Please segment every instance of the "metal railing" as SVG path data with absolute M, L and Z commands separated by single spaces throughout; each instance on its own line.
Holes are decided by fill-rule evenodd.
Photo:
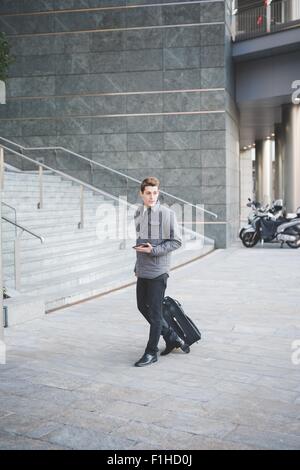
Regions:
M 44 239 L 42 236 L 38 235 L 25 227 L 17 223 L 16 223 L 10 219 L 4 216 L 0 217 L 7 222 L 17 227 L 17 228 L 21 229 L 21 237 L 24 232 L 31 234 L 30 235 L 36 238 L 40 239 L 41 243 L 44 243 L 45 240 Z
M 128 203 L 104 191 L 99 189 L 94 186 L 84 182 L 83 181 L 68 174 L 59 170 L 53 168 L 43 163 L 37 161 L 29 157 L 6 146 L 2 145 L 2 149 L 6 150 L 14 155 L 18 156 L 27 161 L 38 167 L 39 175 L 39 196 L 37 204 L 38 209 L 43 209 L 43 176 L 44 170 L 47 170 L 73 182 L 79 185 L 80 189 L 80 221 L 78 224 L 78 228 L 84 228 L 84 209 L 83 211 L 84 203 L 84 188 L 86 188 L 112 199 L 118 202 L 123 202 L 127 205 Z M 4 181 L 2 187 L 4 189 Z
M 17 212 L 16 208 L 4 202 L 1 202 L 2 207 L 8 208 L 10 210 L 14 212 L 14 221 L 16 225 L 17 223 Z M 17 234 L 17 230 L 16 228 L 16 232 Z
M 141 181 L 96 161 L 90 159 L 80 154 L 60 146 L 50 147 L 25 147 L 21 145 L 0 136 L 0 140 L 1 140 L 20 149 L 27 152 L 34 151 L 50 151 L 54 152 L 61 151 L 66 154 L 71 155 L 87 163 L 91 166 L 94 166 L 126 180 L 126 186 L 125 188 L 127 196 L 129 187 L 128 183 L 132 182 L 139 188 Z M 200 205 L 196 205 L 179 197 L 162 190 L 160 190 L 160 195 L 166 196 L 174 200 L 187 205 L 193 208 L 197 211 L 200 211 L 209 215 L 215 218 L 218 218 L 217 214 L 204 208 Z M 96 187 L 95 184 L 91 185 L 68 175 L 66 172 L 62 172 L 44 164 L 40 164 L 40 168 L 46 168 L 57 173 L 66 178 L 71 178 L 78 183 L 88 187 L 90 189 L 99 191 L 109 197 L 113 197 L 119 201 L 119 198 L 103 191 Z M 42 177 L 40 177 L 40 207 L 42 207 Z M 6 146 L 0 144 L 3 148 L 16 153 Z M 37 160 L 31 159 L 31 161 L 36 163 Z M 24 154 L 18 153 L 22 158 Z M 29 157 L 26 157 L 29 161 Z
M 300 26 L 300 0 L 284 0 L 274 1 L 266 0 L 264 3 L 262 0 L 262 5 L 252 8 L 246 8 L 242 10 L 236 10 L 232 12 L 232 37 L 233 41 L 238 41 L 252 38 L 278 31 Z
M 131 181 L 140 186 L 141 181 L 130 176 L 87 158 L 81 155 L 61 147 L 49 147 L 27 148 L 0 136 L 0 140 L 4 141 L 16 147 L 21 151 L 17 151 L 12 148 L 0 143 L 0 176 L 1 190 L 5 188 L 4 173 L 4 150 L 10 154 L 21 158 L 21 161 L 29 163 L 35 167 L 38 167 L 39 187 L 39 196 L 37 206 L 38 209 L 42 209 L 44 204 L 43 195 L 44 191 L 43 184 L 43 179 L 44 171 L 46 170 L 78 185 L 80 189 L 79 197 L 80 201 L 80 221 L 77 227 L 81 229 L 84 227 L 84 189 L 86 188 L 121 204 L 131 207 L 136 205 L 130 203 L 121 197 L 117 197 L 107 192 L 66 173 L 66 172 L 56 169 L 32 158 L 24 154 L 24 151 L 61 150 L 84 161 L 102 168 L 112 173 L 125 178 L 127 181 Z M 20 290 L 21 282 L 21 264 L 20 237 L 24 231 L 44 242 L 44 238 L 38 235 L 8 218 L 4 216 L 2 218 L 5 222 L 9 223 L 22 230 L 21 235 L 16 237 L 14 250 L 15 262 L 15 286 L 16 290 Z M 190 207 L 217 218 L 216 214 L 190 202 L 164 191 L 160 191 L 160 193 L 182 203 L 186 204 Z M 192 235 L 197 238 L 202 236 L 196 231 L 186 227 L 185 224 L 189 221 L 183 221 L 182 228 L 183 232 Z M 7 207 L 14 208 L 5 203 Z
M 17 261 L 16 257 L 15 248 L 15 241 L 17 237 L 17 228 L 15 225 L 14 235 L 15 236 L 10 239 L 5 240 L 6 244 L 6 251 L 11 253 L 13 257 L 13 261 L 14 271 L 13 275 L 15 280 L 15 286 L 16 284 L 16 279 L 15 277 Z M 1 201 L 1 218 L 4 216 L 14 220 L 15 223 L 17 223 L 17 213 L 16 208 L 8 204 Z M 4 229 L 3 231 L 4 226 L 3 228 L 2 226 L 1 236 L 2 234 L 1 240 L 1 244 L 3 243 L 3 239 L 6 234 Z M 6 264 L 2 263 L 2 272 L 4 269 L 5 265 Z
M 21 238 L 23 233 L 25 232 L 41 241 L 41 243 L 44 243 L 44 238 L 23 226 L 19 224 L 5 216 L 1 215 L 1 219 L 7 223 L 12 224 L 16 230 L 18 229 L 22 230 L 18 236 L 17 232 L 14 242 L 14 273 L 15 289 L 20 291 L 21 285 Z M 15 210 L 15 208 L 4 203 L 2 204 Z

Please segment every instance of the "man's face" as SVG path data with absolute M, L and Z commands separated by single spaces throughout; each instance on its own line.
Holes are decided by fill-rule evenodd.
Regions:
M 157 202 L 157 201 L 159 194 L 159 190 L 157 186 L 146 186 L 143 193 L 141 191 L 140 194 L 146 207 L 154 207 Z

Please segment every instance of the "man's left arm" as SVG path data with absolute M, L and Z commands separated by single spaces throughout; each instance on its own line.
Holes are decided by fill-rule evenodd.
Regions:
M 182 242 L 179 230 L 178 222 L 177 221 L 175 212 L 171 211 L 170 214 L 169 232 L 170 238 L 164 240 L 158 245 L 153 247 L 149 254 L 152 256 L 162 256 L 177 249 L 181 247 Z

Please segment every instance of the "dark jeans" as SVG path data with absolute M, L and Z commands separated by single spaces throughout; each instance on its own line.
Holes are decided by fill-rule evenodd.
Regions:
M 150 324 L 150 330 L 148 343 L 146 347 L 145 353 L 152 354 L 156 354 L 158 351 L 158 344 L 161 333 L 165 339 L 171 333 L 167 323 L 163 318 L 162 313 L 162 303 L 167 285 L 168 274 L 167 273 L 153 279 L 137 278 L 137 288 L 136 292 L 137 296 L 137 305 L 139 310 Z

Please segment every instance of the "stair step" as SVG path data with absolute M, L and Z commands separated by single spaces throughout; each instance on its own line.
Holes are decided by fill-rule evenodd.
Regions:
M 23 193 L 20 191 L 14 193 L 10 195 L 6 193 L 3 194 L 2 200 L 13 206 L 12 200 L 19 204 L 25 201 L 35 203 L 39 202 L 40 197 L 39 192 L 33 193 L 34 192 Z M 57 193 L 57 191 L 53 191 L 52 195 L 48 192 L 43 194 L 43 200 L 45 204 L 52 201 L 59 202 L 61 201 L 70 202 L 74 201 L 79 207 L 80 197 L 79 192 L 73 194 L 69 192 L 61 192 Z M 98 200 L 91 195 L 86 195 L 83 199 L 84 202 L 93 202 Z M 103 199 L 99 199 L 99 201 L 103 201 Z M 113 204 L 113 201 L 110 202 Z M 111 201 L 107 201 L 108 203 Z
M 34 249 L 40 246 L 51 246 L 53 242 L 54 243 L 61 242 L 66 242 L 69 244 L 73 242 L 73 238 L 70 234 L 62 235 L 56 234 L 50 235 L 44 234 L 44 239 L 45 241 L 43 245 L 38 238 L 31 237 L 30 239 L 23 239 L 21 243 L 22 250 L 26 248 Z M 98 240 L 103 243 L 105 242 L 108 243 L 112 240 L 116 239 L 115 233 L 107 232 L 106 234 L 105 232 L 99 233 L 99 237 L 97 238 L 94 230 L 94 235 L 87 233 L 85 237 L 80 237 L 80 243 L 84 244 L 87 237 L 88 239 Z M 13 244 L 12 241 L 3 242 L 4 249 L 6 252 L 12 249 Z M 37 234 L 40 236 L 42 234 Z
M 23 181 L 14 181 L 4 181 L 4 187 L 3 192 L 10 191 L 16 191 L 19 187 L 23 192 L 30 191 L 40 191 L 40 185 L 38 181 L 30 183 L 23 183 Z M 75 186 L 68 182 L 54 182 L 48 181 L 50 182 L 43 182 L 43 189 L 49 191 L 53 191 L 55 188 L 58 189 L 68 190 L 67 189 L 73 190 L 77 190 L 80 186 Z
M 27 250 L 26 252 L 22 251 L 21 258 L 21 265 L 26 268 L 27 265 L 34 268 L 34 264 L 49 265 L 56 265 L 64 263 L 64 260 L 70 258 L 74 261 L 83 257 L 100 256 L 119 251 L 120 241 L 111 241 L 108 245 L 104 243 L 100 244 L 84 244 L 84 248 L 81 244 L 73 244 L 76 245 L 71 247 L 69 243 L 62 247 L 60 252 L 47 250 L 46 245 L 41 245 L 41 249 L 38 253 L 38 250 Z M 7 252 L 2 255 L 3 266 L 12 266 L 14 263 L 14 257 L 12 252 Z
M 39 173 L 31 174 L 26 174 L 25 172 L 15 173 L 5 172 L 4 175 L 4 182 L 9 181 L 9 182 L 20 181 L 28 182 L 33 182 L 37 181 L 39 177 Z M 49 182 L 59 182 L 68 183 L 71 182 L 67 179 L 63 179 L 63 177 L 59 175 L 49 174 L 45 174 L 44 172 L 43 176 L 43 180 Z
M 133 272 L 127 269 L 119 270 L 117 277 L 115 274 L 107 274 L 102 278 L 101 282 L 95 281 L 82 285 L 77 286 L 75 291 L 73 288 L 57 288 L 55 298 L 51 295 L 45 294 L 44 296 L 47 311 L 54 309 L 76 302 L 82 301 L 94 296 L 103 294 L 113 289 L 116 289 L 132 283 L 137 282 Z
M 60 211 L 52 211 L 42 212 L 38 211 L 38 213 L 34 212 L 35 213 L 17 213 L 17 222 L 22 225 L 27 224 L 35 224 L 42 223 L 45 221 L 52 222 L 54 223 L 62 220 L 62 218 L 65 222 L 70 221 L 76 218 L 77 220 L 80 212 L 77 208 L 67 212 L 62 210 Z M 97 208 L 89 207 L 84 210 L 85 219 L 88 220 L 95 218 L 96 214 Z M 96 220 L 99 220 L 98 216 Z
M 43 209 L 37 209 L 37 205 L 39 201 L 39 197 L 38 199 L 23 197 L 22 200 L 18 199 L 7 198 L 3 197 L 3 201 L 11 206 L 15 207 L 17 210 L 17 214 L 22 211 L 27 209 L 36 210 L 43 210 L 54 211 L 57 209 L 61 209 L 68 210 L 69 208 L 74 210 L 80 207 L 80 203 L 79 199 L 77 200 L 70 196 L 70 197 L 61 198 L 57 196 L 50 199 L 44 199 L 43 205 Z M 84 207 L 87 208 L 97 207 L 104 202 L 101 200 L 99 201 L 91 199 L 92 200 L 84 200 Z M 105 204 L 113 206 L 114 202 L 105 201 Z
M 62 252 L 58 254 L 57 252 L 47 253 L 43 252 L 37 253 L 28 251 L 26 255 L 22 252 L 21 259 L 21 264 L 23 268 L 23 272 L 26 272 L 27 266 L 29 266 L 28 271 L 29 271 L 39 265 L 40 267 L 51 265 L 58 266 L 70 260 L 74 261 L 82 259 L 86 259 L 99 256 L 108 255 L 115 252 L 118 252 L 120 243 L 118 241 L 114 243 L 111 242 L 108 247 L 107 244 L 90 245 L 82 247 L 83 246 L 71 246 L 68 250 L 65 246 Z M 3 257 L 3 266 L 12 266 L 14 263 L 14 258 L 11 253 L 6 253 Z M 43 245 L 44 249 L 45 245 Z
M 116 237 L 112 237 L 109 239 L 104 237 L 99 239 L 93 236 L 88 235 L 83 238 L 74 239 L 69 237 L 62 239 L 58 237 L 52 240 L 52 242 L 41 244 L 38 239 L 33 239 L 35 243 L 21 243 L 21 256 L 25 255 L 25 256 L 29 253 L 33 252 L 37 255 L 40 254 L 44 255 L 57 253 L 58 255 L 62 253 L 66 247 L 76 248 L 80 249 L 84 246 L 90 246 L 92 250 L 92 248 L 100 245 L 107 245 L 116 241 Z M 13 254 L 14 245 L 12 242 L 10 243 L 7 242 L 2 253 L 6 254 Z M 131 240 L 129 244 L 131 246 L 135 245 L 135 240 Z M 118 240 L 119 244 L 124 244 L 123 240 Z M 61 248 L 57 245 L 60 244 Z
M 69 200 L 75 200 L 77 204 L 77 197 L 80 201 L 80 192 L 60 191 L 53 191 L 52 195 L 51 193 L 44 192 L 43 197 L 44 201 L 48 201 L 55 197 L 56 200 L 60 200 L 66 198 Z M 21 191 L 16 191 L 10 195 L 3 191 L 2 198 L 3 201 L 10 200 L 14 200 L 21 202 L 24 197 L 27 200 L 33 199 L 31 200 L 39 199 L 39 190 L 35 193 L 31 192 L 22 193 Z M 104 201 L 105 196 L 99 193 L 97 194 L 85 193 L 83 200 L 87 199 L 96 200 Z M 113 199 L 110 200 L 106 198 L 106 202 L 114 203 Z
M 39 218 L 39 219 L 51 217 L 56 215 L 58 217 L 75 214 L 78 215 L 79 205 L 76 207 L 70 207 L 66 215 L 65 208 L 58 207 L 54 210 L 50 209 L 51 208 L 44 207 L 40 209 L 34 208 L 34 209 L 26 207 L 21 211 L 17 211 L 17 220 L 23 220 L 27 219 L 32 220 L 32 218 Z M 85 210 L 84 212 L 88 214 L 92 212 L 97 209 L 98 205 L 103 203 L 103 200 L 99 201 L 95 201 L 95 205 L 90 204 L 88 207 L 83 206 Z M 2 206 L 2 215 L 14 214 L 14 211 L 6 206 Z
M 63 229 L 64 224 L 67 229 L 72 229 L 77 228 L 80 221 L 80 213 L 76 213 L 69 217 L 59 218 L 50 217 L 36 220 L 29 219 L 25 219 L 17 218 L 17 223 L 31 231 L 42 230 L 48 229 L 48 227 L 54 229 Z M 110 218 L 109 220 L 97 217 L 96 210 L 91 212 L 91 214 L 85 215 L 84 220 L 84 227 L 92 226 L 96 226 L 96 224 L 101 223 L 108 225 L 112 224 L 116 218 Z M 3 226 L 2 231 L 4 235 L 10 236 L 14 232 L 15 228 L 13 225 L 3 220 Z M 11 215 L 10 219 L 14 222 L 14 218 Z M 8 219 L 11 214 L 7 214 Z
M 109 271 L 114 265 L 114 261 L 118 255 L 122 260 L 122 264 L 128 261 L 134 260 L 133 255 L 127 251 L 120 254 L 116 252 L 107 253 L 95 258 L 91 253 L 87 259 L 87 257 L 80 259 L 69 259 L 62 263 L 58 263 L 51 266 L 40 266 L 36 262 L 36 267 L 31 263 L 21 270 L 22 274 L 22 285 L 24 286 L 33 284 L 38 285 L 38 283 L 43 281 L 51 283 L 53 279 L 68 275 L 74 275 L 78 277 L 84 272 L 89 270 L 92 271 L 97 270 L 102 274 L 104 269 Z M 14 266 L 4 268 L 4 278 L 12 278 L 14 274 Z M 116 268 L 119 268 L 119 260 L 116 264 Z
M 58 287 L 71 287 L 78 288 L 76 287 L 97 280 L 101 283 L 101 279 L 108 274 L 117 274 L 121 270 L 127 270 L 133 273 L 135 258 L 133 252 L 131 266 L 128 260 L 128 266 L 121 265 L 117 262 L 116 266 L 112 265 L 104 271 L 98 268 L 82 270 L 78 273 L 65 274 L 51 278 L 51 283 L 47 280 L 40 282 L 36 282 L 32 283 L 22 282 L 21 292 L 25 293 L 30 292 L 34 295 L 43 295 L 47 293 L 55 294 Z
M 122 240 L 118 240 L 112 239 L 108 241 L 106 240 L 102 240 L 88 234 L 83 238 L 79 237 L 78 239 L 74 237 L 72 239 L 60 240 L 55 241 L 57 242 L 41 244 L 36 241 L 34 246 L 21 244 L 22 258 L 27 259 L 34 253 L 35 256 L 50 256 L 56 254 L 60 256 L 68 248 L 76 250 L 82 248 L 83 246 L 87 247 L 91 247 L 91 249 L 94 249 L 101 246 L 101 247 L 117 243 L 117 244 L 121 244 Z M 3 250 L 3 256 L 10 255 L 12 254 L 12 248 L 13 244 L 11 242 L 8 246 L 9 249 Z M 132 246 L 135 242 L 133 239 L 133 244 L 130 240 L 128 245 Z

